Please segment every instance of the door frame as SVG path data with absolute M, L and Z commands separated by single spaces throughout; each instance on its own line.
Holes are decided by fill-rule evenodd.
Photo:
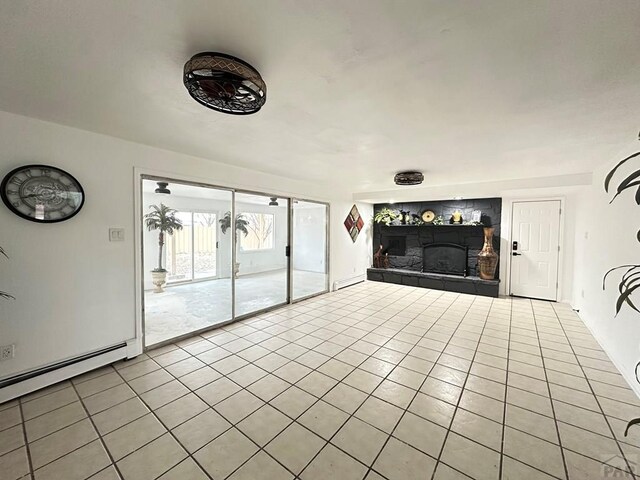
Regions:
M 330 203 L 298 197 L 291 197 L 289 200 L 289 225 L 290 225 L 288 242 L 290 247 L 289 263 L 288 274 L 289 278 L 288 282 L 289 290 L 289 303 L 293 304 L 330 292 L 330 248 Z M 325 268 L 326 274 L 325 283 L 325 287 L 323 291 L 314 293 L 297 299 L 293 298 L 293 261 L 295 254 L 295 243 L 293 237 L 294 224 L 293 221 L 293 206 L 296 201 L 300 201 L 310 203 L 314 203 L 326 206 L 325 231 L 326 244 L 325 245 Z
M 528 298 L 530 297 L 520 297 L 512 294 L 512 268 L 513 217 L 514 203 L 520 203 L 533 202 L 556 201 L 560 201 L 559 229 L 558 244 L 560 248 L 558 254 L 557 277 L 556 298 L 555 302 L 561 302 L 563 293 L 562 279 L 564 278 L 564 254 L 565 248 L 564 235 L 564 220 L 566 212 L 565 208 L 566 198 L 562 196 L 550 196 L 546 197 L 534 197 L 512 198 L 508 199 L 508 211 L 503 213 L 503 218 L 509 219 L 503 223 L 502 227 L 506 226 L 508 242 L 504 249 L 500 250 L 505 252 L 506 259 L 505 264 L 506 271 L 505 272 L 506 283 L 505 294 L 511 297 Z M 541 301 L 552 301 L 550 300 L 538 299 Z
M 293 301 L 291 275 L 292 267 L 291 256 L 287 256 L 287 282 L 286 301 L 254 312 L 237 316 L 235 309 L 235 281 L 231 281 L 232 291 L 232 316 L 229 320 L 188 333 L 164 342 L 157 343 L 152 346 L 154 348 L 173 343 L 213 329 L 268 312 L 299 301 L 329 292 L 330 278 L 330 244 L 329 229 L 331 221 L 330 214 L 330 203 L 313 199 L 308 199 L 285 193 L 264 192 L 245 188 L 221 185 L 207 179 L 196 177 L 138 167 L 134 167 L 133 171 L 134 243 L 134 279 L 135 291 L 134 300 L 135 310 L 134 314 L 135 322 L 134 331 L 135 337 L 127 341 L 127 357 L 131 358 L 141 354 L 148 349 L 144 341 L 145 330 L 144 319 L 144 270 L 143 237 L 144 233 L 143 214 L 144 205 L 142 184 L 144 180 L 168 181 L 190 185 L 229 191 L 231 195 L 231 209 L 232 219 L 235 215 L 235 199 L 236 193 L 243 193 L 270 196 L 276 195 L 280 198 L 286 199 L 288 203 L 288 211 L 287 216 L 289 223 L 287 236 L 289 247 L 293 248 L 291 241 L 293 229 L 292 219 L 294 199 L 327 205 L 326 232 L 327 237 L 326 252 L 326 269 L 327 275 L 325 291 Z M 231 261 L 232 269 L 235 264 L 237 254 L 235 246 L 236 229 L 232 229 L 231 235 L 232 249 Z

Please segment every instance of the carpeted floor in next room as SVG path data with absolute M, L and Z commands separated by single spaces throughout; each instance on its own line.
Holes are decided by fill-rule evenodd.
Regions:
M 640 403 L 574 312 L 566 305 L 510 298 L 491 299 L 395 285 L 367 282 L 221 328 L 67 381 L 0 406 L 0 478 L 71 479 L 216 479 L 248 480 L 265 479 L 345 480 L 554 479 L 633 478 L 619 470 L 634 468 L 639 452 L 640 428 L 623 437 L 625 422 L 640 413 Z

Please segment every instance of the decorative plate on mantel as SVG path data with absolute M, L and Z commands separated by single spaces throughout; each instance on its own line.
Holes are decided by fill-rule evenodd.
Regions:
M 431 223 L 435 218 L 435 214 L 433 211 L 429 210 L 425 210 L 422 214 L 421 217 L 423 222 L 424 221 L 426 223 Z

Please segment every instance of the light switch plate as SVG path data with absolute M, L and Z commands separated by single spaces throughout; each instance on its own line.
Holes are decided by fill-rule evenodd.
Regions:
M 109 241 L 112 242 L 117 242 L 124 241 L 125 237 L 125 233 L 123 228 L 109 228 Z

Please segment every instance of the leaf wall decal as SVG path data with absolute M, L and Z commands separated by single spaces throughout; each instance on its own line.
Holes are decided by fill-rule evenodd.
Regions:
M 630 296 L 640 285 L 635 286 L 630 288 L 625 289 L 623 293 L 618 297 L 616 304 L 616 315 L 618 314 L 622 306 L 625 302 L 630 305 L 632 309 L 640 313 L 640 310 L 637 309 L 633 303 L 627 300 Z
M 639 151 L 625 158 L 618 163 L 607 175 L 604 182 L 604 187 L 606 192 L 610 191 L 609 190 L 609 185 L 611 180 L 615 173 L 618 169 L 620 167 L 629 160 L 638 156 L 640 156 L 640 151 Z

